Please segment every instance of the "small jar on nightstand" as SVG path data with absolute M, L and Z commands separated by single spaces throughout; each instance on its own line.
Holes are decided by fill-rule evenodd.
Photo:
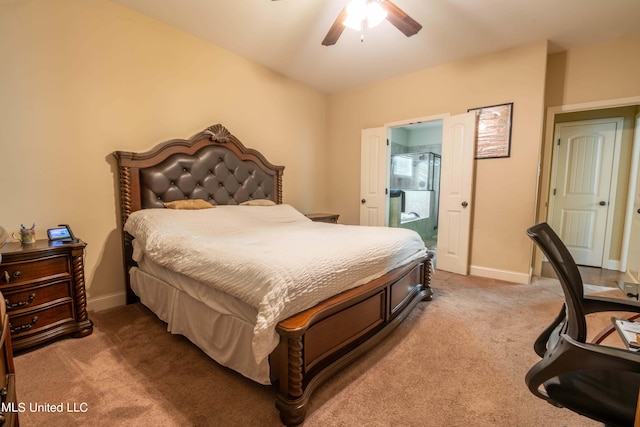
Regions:
M 321 222 L 332 223 L 337 224 L 339 216 L 339 214 L 319 213 L 311 213 L 309 214 L 305 214 L 305 216 L 313 221 L 317 222 Z

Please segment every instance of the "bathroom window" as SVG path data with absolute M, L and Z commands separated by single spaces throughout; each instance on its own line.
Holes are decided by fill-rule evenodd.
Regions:
M 392 166 L 394 175 L 399 176 L 411 177 L 413 173 L 412 160 L 410 157 L 400 156 L 393 156 L 392 158 L 393 162 Z

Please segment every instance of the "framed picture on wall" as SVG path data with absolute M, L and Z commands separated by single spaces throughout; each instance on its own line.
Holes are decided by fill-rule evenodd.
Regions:
M 476 159 L 497 158 L 506 157 L 510 157 L 510 146 L 513 108 L 513 103 L 507 103 L 498 105 L 469 109 L 468 112 L 476 112 L 477 121 L 476 124 Z

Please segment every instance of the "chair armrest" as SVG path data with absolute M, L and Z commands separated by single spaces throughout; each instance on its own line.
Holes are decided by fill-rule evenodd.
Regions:
M 588 297 L 584 297 L 583 302 L 583 307 L 586 314 L 591 313 L 611 311 L 634 312 L 640 313 L 640 302 L 635 302 L 633 301 L 615 298 L 599 297 L 590 296 Z
M 552 334 L 560 323 L 565 319 L 566 315 L 566 306 L 563 304 L 559 313 L 553 321 L 538 337 L 534 343 L 534 350 L 538 356 L 543 357 L 546 353 L 549 341 Z
M 583 370 L 600 370 L 620 371 L 640 373 L 640 353 L 622 349 L 594 344 L 578 342 L 566 334 L 562 334 L 556 346 L 546 354 L 542 360 L 532 367 L 525 377 L 526 383 L 532 393 L 537 396 L 552 403 L 554 403 L 545 392 L 540 390 L 540 386 L 550 379 L 569 372 Z
M 592 361 L 584 360 L 578 360 L 572 362 L 574 370 L 588 369 L 606 369 L 627 371 L 640 373 L 640 353 L 622 348 L 612 347 L 589 343 L 582 343 L 573 339 L 566 334 L 562 334 L 562 338 L 564 339 L 581 351 L 585 351 L 592 355 L 601 356 Z M 614 359 L 613 363 L 610 359 Z

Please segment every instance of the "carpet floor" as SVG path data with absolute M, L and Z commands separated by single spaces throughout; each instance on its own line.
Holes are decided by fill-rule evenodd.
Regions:
M 316 390 L 310 401 L 305 426 L 577 426 L 584 427 L 602 425 L 563 409 L 554 407 L 533 396 L 524 383 L 525 374 L 538 359 L 532 347 L 534 340 L 556 315 L 563 301 L 560 287 L 555 279 L 539 279 L 529 286 L 436 271 L 432 284 L 435 294 L 432 301 L 420 303 L 400 326 L 377 347 Z M 15 357 L 18 399 L 27 409 L 19 415 L 22 426 L 281 426 L 272 389 L 255 383 L 215 363 L 185 338 L 167 333 L 165 324 L 141 304 L 135 304 L 89 314 L 95 325 L 93 335 L 79 339 L 64 339 Z M 608 315 L 589 319 L 591 337 L 610 322 Z M 620 291 L 588 285 L 587 291 L 622 297 Z M 62 408 L 62 413 L 43 409 L 46 405 Z

